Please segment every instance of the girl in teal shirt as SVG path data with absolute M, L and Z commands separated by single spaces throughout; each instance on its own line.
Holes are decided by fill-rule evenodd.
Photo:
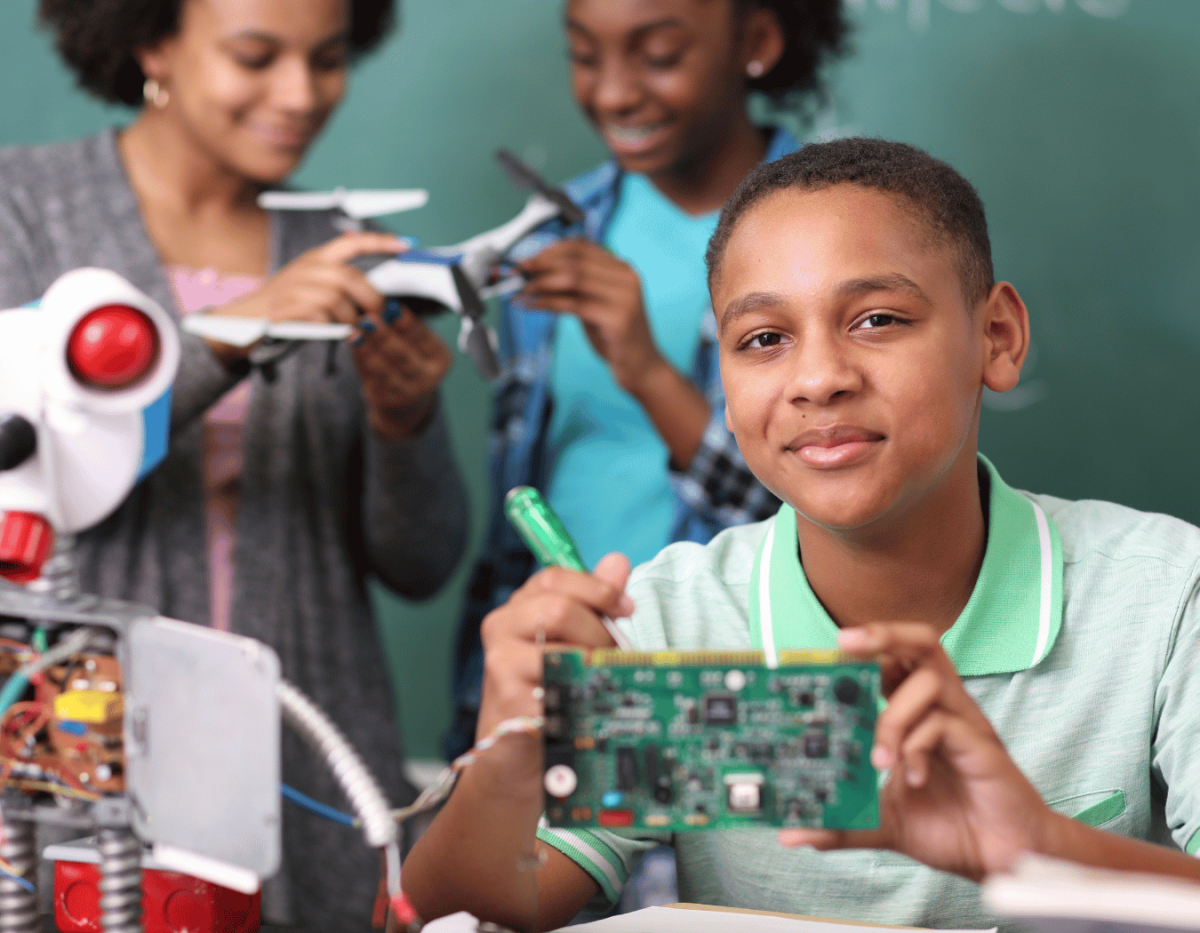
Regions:
M 566 185 L 586 214 L 583 230 L 543 229 L 516 248 L 527 286 L 500 310 L 502 374 L 497 383 L 491 450 L 492 517 L 460 626 L 455 677 L 457 714 L 445 750 L 452 757 L 472 744 L 482 676 L 481 620 L 533 572 L 534 562 L 506 524 L 500 505 L 507 489 L 523 483 L 542 488 L 578 540 L 587 562 L 615 548 L 643 560 L 674 540 L 706 541 L 723 527 L 772 515 L 779 503 L 749 474 L 725 423 L 702 257 L 720 206 L 744 175 L 764 158 L 775 159 L 797 146 L 788 133 L 755 125 L 746 108 L 753 91 L 779 102 L 809 103 L 821 92 L 821 67 L 844 50 L 847 29 L 839 0 L 567 0 L 565 14 L 574 96 L 613 154 L 614 159 Z

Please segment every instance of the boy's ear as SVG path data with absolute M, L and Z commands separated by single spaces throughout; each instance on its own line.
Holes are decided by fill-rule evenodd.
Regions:
M 1020 374 L 1030 343 L 1030 332 L 1027 308 L 1014 287 L 1009 282 L 999 282 L 993 286 L 980 310 L 986 356 L 984 362 L 983 381 L 985 386 L 997 392 L 1009 391 L 1018 384 Z

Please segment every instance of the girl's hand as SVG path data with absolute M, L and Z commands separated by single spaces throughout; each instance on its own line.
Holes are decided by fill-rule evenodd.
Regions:
M 276 321 L 307 321 L 355 324 L 363 314 L 377 318 L 383 309 L 384 298 L 370 283 L 363 272 L 348 263 L 362 255 L 381 254 L 395 255 L 405 249 L 404 243 L 391 234 L 370 232 L 344 234 L 297 257 L 264 282 L 260 289 L 210 312 L 218 315 L 261 318 Z
M 1022 851 L 1045 851 L 1046 838 L 1057 818 L 1010 757 L 986 716 L 971 698 L 932 628 L 921 624 L 898 623 L 843 630 L 838 645 L 851 656 L 879 658 L 888 705 L 877 723 L 872 761 L 879 769 L 892 769 L 887 783 L 880 793 L 881 827 L 867 831 L 781 830 L 780 843 L 791 846 L 810 845 L 819 850 L 846 848 L 880 848 L 898 851 L 939 870 L 953 872 L 978 881 L 993 872 L 1009 869 Z
M 454 362 L 451 352 L 431 328 L 408 309 L 402 309 L 400 316 L 389 326 L 374 314 L 362 322 L 361 339 L 356 341 L 352 351 L 360 378 L 370 426 L 380 436 L 391 441 L 413 436 L 423 427 L 435 408 L 437 387 Z
M 396 254 L 407 248 L 397 237 L 382 232 L 346 233 L 297 257 L 252 293 L 210 313 L 232 316 L 354 324 L 360 325 L 360 337 L 353 351 L 371 426 L 381 436 L 394 440 L 411 436 L 421 428 L 435 407 L 436 388 L 452 364 L 451 352 L 426 324 L 407 311 L 389 326 L 381 318 L 385 300 L 360 270 L 348 263 L 362 255 Z M 226 361 L 248 352 L 248 348 L 237 349 L 219 345 L 213 348 Z
M 640 279 L 631 267 L 594 242 L 569 238 L 554 244 L 517 267 L 529 280 L 516 297 L 523 304 L 532 308 L 575 315 L 579 318 L 593 347 L 609 366 L 617 383 L 634 397 L 640 398 L 643 389 L 668 363 L 657 348 L 644 309 Z

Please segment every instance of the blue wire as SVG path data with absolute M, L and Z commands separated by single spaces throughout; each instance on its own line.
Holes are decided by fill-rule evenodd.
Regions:
M 351 827 L 358 827 L 358 822 L 354 817 L 319 802 L 286 784 L 281 784 L 281 792 L 284 799 L 316 815 L 336 823 Z
M 31 893 L 36 893 L 36 888 L 31 882 L 24 878 L 0 868 L 0 876 L 10 879 L 16 882 L 27 891 Z
M 0 693 L 0 716 L 20 697 L 29 684 L 29 679 L 23 675 L 14 672 L 8 679 Z
M 0 717 L 17 700 L 29 685 L 29 679 L 23 674 L 14 673 L 8 679 L 0 693 Z M 40 655 L 47 650 L 47 641 L 44 629 L 39 628 L 34 631 L 32 638 L 32 646 Z

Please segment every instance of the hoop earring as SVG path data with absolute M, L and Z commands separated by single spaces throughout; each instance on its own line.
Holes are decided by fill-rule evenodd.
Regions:
M 750 78 L 755 79 L 762 77 L 765 72 L 765 67 L 761 61 L 754 60 L 749 62 L 746 68 L 746 73 Z
M 169 93 L 155 78 L 147 78 L 143 86 L 143 96 L 146 102 L 150 104 L 157 109 L 163 109 L 167 104 L 169 100 Z

